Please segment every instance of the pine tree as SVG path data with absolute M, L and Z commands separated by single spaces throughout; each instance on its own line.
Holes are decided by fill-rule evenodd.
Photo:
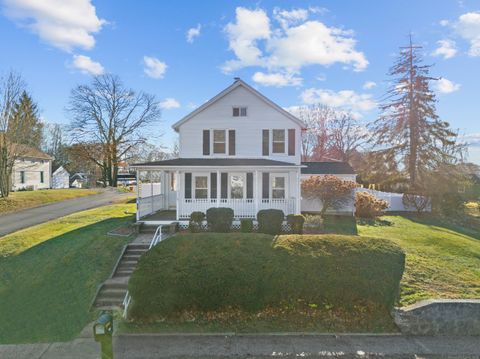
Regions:
M 407 177 L 410 188 L 418 187 L 427 173 L 434 171 L 443 163 L 453 161 L 457 153 L 456 133 L 451 130 L 448 122 L 440 120 L 436 112 L 436 96 L 430 88 L 431 81 L 438 80 L 429 75 L 431 65 L 424 65 L 422 60 L 421 47 L 412 44 L 411 35 L 409 46 L 400 48 L 400 54 L 397 60 L 390 70 L 389 74 L 393 79 L 392 84 L 385 97 L 384 102 L 380 105 L 381 115 L 371 126 L 373 140 L 380 149 L 379 153 L 391 158 L 395 158 L 400 164 Z
M 16 140 L 17 143 L 26 145 L 40 149 L 42 141 L 43 125 L 39 118 L 39 113 L 38 108 L 26 91 L 23 91 L 18 102 L 15 105 L 12 116 L 12 120 L 13 128 L 21 127 L 28 128 L 30 132 L 28 136 L 21 137 Z M 22 124 L 22 126 L 16 126 L 16 124 Z

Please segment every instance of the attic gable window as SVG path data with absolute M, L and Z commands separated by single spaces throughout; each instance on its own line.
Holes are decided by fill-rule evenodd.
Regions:
M 233 117 L 246 117 L 247 115 L 247 107 L 233 107 Z

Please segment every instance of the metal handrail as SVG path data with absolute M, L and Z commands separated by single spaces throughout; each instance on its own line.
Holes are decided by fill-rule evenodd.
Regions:
M 161 240 L 162 234 L 162 225 L 158 226 L 153 237 L 149 247 L 149 250 L 153 247 L 157 245 Z
M 123 318 L 126 319 L 127 319 L 128 308 L 130 304 L 131 300 L 131 297 L 128 291 L 127 289 L 127 291 L 122 304 L 123 304 L 124 309 L 123 312 Z

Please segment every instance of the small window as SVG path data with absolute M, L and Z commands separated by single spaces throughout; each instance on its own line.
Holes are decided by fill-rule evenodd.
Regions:
M 272 153 L 285 153 L 285 130 L 281 129 L 276 129 L 272 130 Z
M 214 130 L 213 133 L 213 153 L 216 154 L 225 154 L 226 152 L 226 131 L 224 130 Z
M 208 196 L 208 177 L 206 176 L 199 176 L 195 177 L 195 198 L 198 199 L 206 199 Z
M 42 170 L 40 173 L 40 183 L 44 183 L 44 173 Z
M 246 117 L 247 115 L 247 107 L 233 107 L 233 117 Z
M 25 171 L 20 171 L 20 180 L 21 184 L 24 184 L 25 182 Z
M 240 199 L 244 198 L 245 181 L 244 176 L 240 175 L 231 175 L 230 178 L 230 198 L 235 199 Z
M 281 176 L 273 176 L 272 179 L 272 198 L 275 199 L 284 199 L 285 197 L 285 177 Z

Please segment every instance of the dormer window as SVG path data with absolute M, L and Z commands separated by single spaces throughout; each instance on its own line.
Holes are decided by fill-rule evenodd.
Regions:
M 247 107 L 233 107 L 233 117 L 246 117 L 247 115 Z

